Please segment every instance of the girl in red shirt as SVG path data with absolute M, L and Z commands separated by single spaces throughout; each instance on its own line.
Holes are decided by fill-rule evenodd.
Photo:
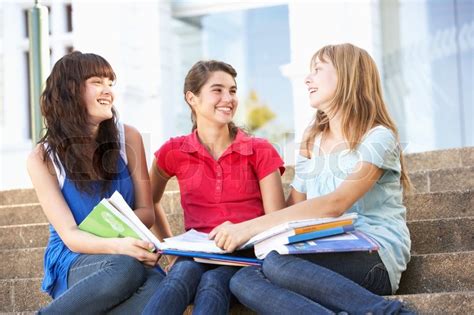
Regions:
M 192 112 L 193 129 L 191 134 L 170 139 L 156 152 L 151 172 L 151 182 L 156 214 L 155 231 L 161 239 L 172 236 L 169 225 L 159 203 L 169 179 L 176 175 L 179 184 L 186 231 L 192 228 L 207 233 L 223 222 L 239 223 L 283 208 L 285 204 L 280 177 L 284 170 L 282 159 L 270 143 L 262 139 L 251 137 L 234 125 L 232 121 L 238 106 L 236 77 L 237 73 L 232 66 L 223 62 L 211 60 L 197 62 L 189 71 L 185 79 L 184 90 L 184 97 Z M 145 314 L 182 314 L 190 303 L 194 303 L 193 314 L 228 314 L 231 295 L 228 281 L 239 268 L 228 266 L 220 266 L 196 263 L 192 259 L 181 257 L 174 263 L 167 276 L 160 284 L 144 311 Z

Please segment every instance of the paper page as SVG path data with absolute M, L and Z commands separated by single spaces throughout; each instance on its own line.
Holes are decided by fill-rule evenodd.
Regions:
M 156 237 L 141 221 L 136 215 L 126 202 L 121 194 L 116 190 L 114 193 L 108 200 L 114 207 L 130 220 L 133 224 L 141 233 L 145 235 L 148 240 L 154 244 L 157 249 L 161 249 L 161 242 Z
M 190 230 L 177 236 L 165 239 L 162 244 L 162 248 L 175 249 L 187 251 L 200 251 L 210 253 L 224 253 L 226 252 L 216 246 L 214 240 L 208 240 L 208 234 L 206 233 L 199 232 L 193 229 Z
M 344 220 L 354 220 L 358 217 L 356 213 L 350 213 L 337 217 L 325 218 L 321 218 L 302 220 L 298 220 L 287 222 L 264 231 L 251 238 L 247 243 L 242 246 L 242 248 L 248 247 L 254 244 L 262 241 L 268 238 L 278 234 L 282 233 L 291 229 L 307 226 L 326 223 L 330 222 L 334 222 Z

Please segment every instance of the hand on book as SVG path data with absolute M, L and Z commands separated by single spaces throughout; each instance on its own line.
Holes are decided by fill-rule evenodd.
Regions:
M 116 246 L 115 253 L 127 255 L 135 258 L 147 266 L 154 267 L 157 263 L 161 255 L 161 254 L 154 252 L 149 251 L 155 248 L 154 247 L 153 243 L 129 237 L 123 238 L 113 238 L 116 242 Z
M 249 232 L 249 229 L 245 228 L 245 222 L 234 224 L 232 222 L 226 221 L 213 229 L 209 234 L 209 238 L 215 240 L 216 245 L 224 250 L 229 253 L 233 252 L 242 245 L 246 243 L 252 236 Z

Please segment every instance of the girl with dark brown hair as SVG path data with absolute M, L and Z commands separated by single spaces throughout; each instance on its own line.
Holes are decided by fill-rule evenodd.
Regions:
M 85 54 L 76 51 L 63 57 L 54 65 L 41 97 L 41 108 L 47 131 L 28 158 L 27 168 L 42 208 L 50 224 L 50 235 L 44 258 L 44 276 L 42 288 L 53 297 L 53 301 L 38 313 L 73 313 L 96 314 L 103 313 L 130 314 L 140 312 L 163 277 L 154 267 L 160 255 L 150 252 L 154 244 L 131 238 L 101 238 L 81 230 L 77 227 L 102 198 L 108 198 L 116 191 L 120 192 L 142 222 L 149 227 L 154 223 L 154 216 L 151 195 L 141 134 L 135 129 L 118 121 L 114 105 L 114 94 L 112 86 L 116 77 L 109 63 L 103 58 L 94 54 Z
M 192 229 L 207 233 L 219 224 L 228 221 L 236 223 L 244 221 L 281 209 L 284 205 L 284 199 L 280 176 L 284 169 L 283 162 L 278 153 L 266 140 L 252 137 L 236 127 L 232 121 L 238 106 L 236 72 L 232 66 L 220 61 L 200 61 L 193 65 L 186 76 L 183 93 L 186 101 L 190 108 L 193 125 L 191 134 L 170 139 L 156 152 L 151 171 L 152 192 L 155 205 L 157 234 L 162 238 L 171 236 L 171 231 L 159 203 L 169 179 L 175 175 L 179 183 L 186 230 Z M 228 314 L 231 297 L 228 282 L 238 268 L 231 266 L 221 266 L 197 263 L 191 259 L 182 257 L 175 262 L 145 309 L 144 314 L 182 314 L 190 303 L 194 303 L 193 314 Z

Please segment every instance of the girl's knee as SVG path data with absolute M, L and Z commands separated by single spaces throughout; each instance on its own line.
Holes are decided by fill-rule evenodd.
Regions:
M 177 289 L 181 290 L 190 291 L 188 290 L 194 291 L 198 285 L 202 275 L 204 269 L 200 264 L 193 261 L 187 260 L 181 260 L 176 263 L 171 269 L 163 280 L 163 286 L 173 287 Z
M 235 271 L 223 270 L 219 270 L 222 268 L 217 268 L 204 272 L 201 278 L 199 286 L 201 288 L 215 288 L 219 290 L 228 290 L 229 282 Z
M 255 281 L 257 276 L 260 271 L 260 268 L 255 266 L 250 266 L 241 269 L 234 274 L 229 283 L 229 286 L 232 293 L 237 296 L 243 292 L 251 286 Z
M 145 281 L 146 275 L 146 271 L 145 267 L 141 262 L 134 258 L 130 256 L 126 255 L 112 255 L 108 263 L 109 266 L 112 271 L 112 276 L 116 278 L 118 281 L 122 280 L 123 283 L 131 285 L 133 283 L 137 282 L 137 285 L 141 285 Z
M 172 267 L 167 276 L 168 277 L 174 277 L 179 275 L 182 276 L 184 275 L 189 276 L 198 276 L 200 277 L 204 271 L 203 266 L 200 264 L 190 260 L 181 260 L 177 262 L 176 262 L 174 266 Z
M 273 274 L 278 273 L 282 270 L 281 269 L 284 264 L 283 257 L 277 253 L 273 251 L 266 256 L 264 262 L 263 260 L 262 269 L 264 274 L 268 276 L 270 276 Z
M 126 270 L 130 272 L 144 272 L 144 266 L 141 262 L 134 258 L 130 256 L 126 255 L 113 255 L 109 263 L 115 266 L 113 267 L 117 267 L 121 269 Z

